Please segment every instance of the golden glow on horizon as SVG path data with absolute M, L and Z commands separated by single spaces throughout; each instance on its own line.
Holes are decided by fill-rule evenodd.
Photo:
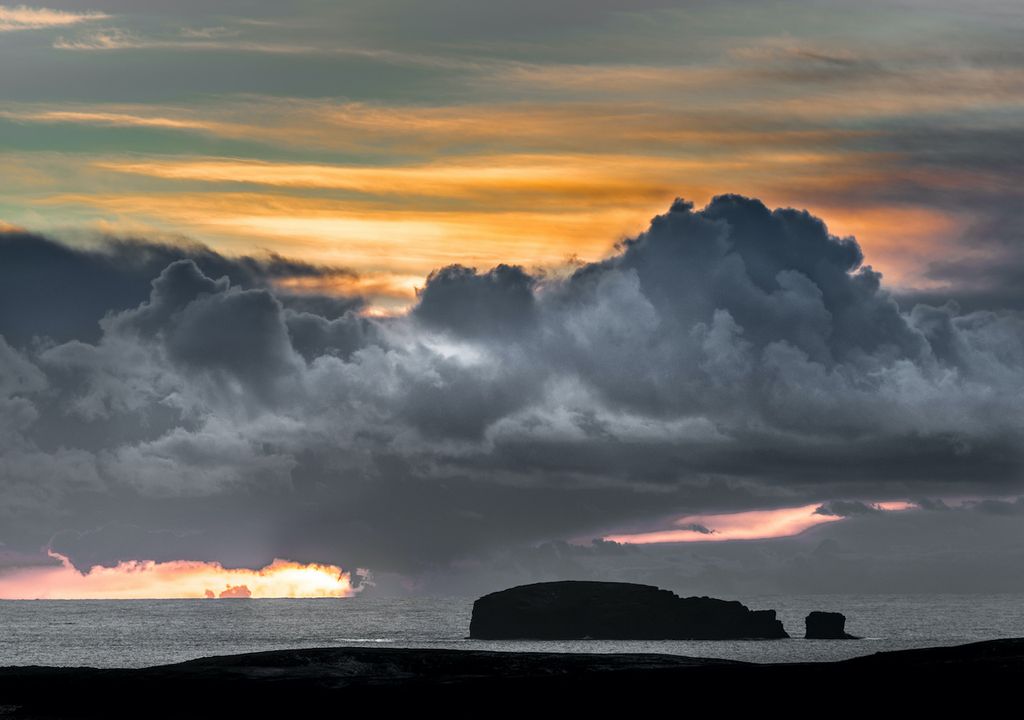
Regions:
M 371 305 L 366 314 L 381 316 L 387 316 L 399 312 L 408 306 L 418 289 L 424 285 L 426 279 L 418 275 L 404 276 L 382 273 L 378 274 L 321 276 L 315 277 L 296 277 L 280 279 L 274 282 L 275 286 L 285 291 L 298 294 L 309 293 L 329 295 L 359 296 L 373 298 L 377 300 L 377 305 Z
M 169 180 L 185 180 L 209 183 L 239 183 L 298 188 L 348 191 L 367 195 L 439 198 L 474 201 L 500 200 L 515 203 L 516 198 L 529 197 L 529 204 L 559 204 L 569 198 L 587 205 L 662 197 L 686 173 L 739 169 L 744 165 L 766 162 L 806 166 L 830 161 L 827 155 L 773 152 L 766 158 L 757 153 L 742 158 L 723 161 L 636 156 L 594 155 L 497 155 L 440 163 L 386 167 L 256 162 L 217 158 L 172 161 L 152 158 L 144 162 L 98 161 L 94 164 L 99 169 Z
M 0 571 L 0 599 L 153 599 L 231 597 L 276 598 L 348 597 L 355 594 L 349 573 L 334 565 L 314 564 L 305 565 L 280 559 L 261 569 L 230 569 L 213 562 L 187 561 L 123 561 L 112 567 L 94 566 L 84 573 L 77 571 L 65 556 L 49 551 L 50 556 L 60 561 L 60 566 L 36 566 Z
M 676 194 L 693 200 L 699 207 L 716 192 L 714 186 L 675 184 L 666 177 L 657 185 L 648 174 L 646 190 L 615 197 L 563 198 L 564 205 L 550 208 L 552 197 L 536 191 L 505 199 L 506 210 L 494 212 L 486 198 L 464 203 L 460 210 L 446 210 L 448 199 L 403 197 L 398 207 L 369 199 L 312 198 L 281 194 L 249 192 L 51 195 L 45 205 L 91 207 L 127 218 L 145 218 L 151 228 L 168 233 L 184 231 L 228 253 L 251 253 L 254 247 L 305 260 L 341 266 L 368 277 L 363 286 L 378 286 L 388 305 L 397 297 L 413 302 L 412 288 L 422 285 L 430 271 L 454 262 L 486 269 L 500 263 L 520 264 L 530 269 L 560 267 L 570 260 L 595 261 L 610 255 L 617 241 L 643 231 L 652 216 L 665 212 Z M 813 201 L 808 188 L 799 189 L 810 194 L 807 203 L 793 203 L 825 218 L 834 235 L 855 236 L 864 248 L 867 263 L 884 273 L 889 286 L 924 285 L 919 275 L 921 255 L 960 235 L 966 220 L 934 210 L 895 205 L 848 208 Z M 780 192 L 756 192 L 770 207 L 783 204 Z M 104 220 L 102 232 L 114 235 L 118 222 Z M 620 168 L 619 175 L 642 174 L 643 168 Z
M 678 195 L 702 204 L 716 194 L 733 189 L 735 176 L 744 177 L 745 191 L 772 206 L 804 207 L 824 218 L 835 235 L 855 235 L 866 250 L 867 262 L 886 273 L 888 282 L 919 281 L 920 255 L 944 240 L 955 240 L 967 222 L 936 209 L 903 205 L 837 204 L 833 198 L 854 195 L 856 188 L 885 183 L 888 171 L 875 166 L 895 161 L 890 155 L 847 157 L 841 153 L 797 151 L 784 146 L 771 149 L 735 149 L 726 156 L 675 158 L 650 155 L 520 154 L 478 156 L 461 160 L 385 167 L 256 162 L 217 158 L 121 160 L 96 158 L 91 165 L 100 172 L 143 176 L 173 184 L 153 194 L 52 195 L 45 203 L 75 202 L 111 209 L 131 216 L 148 215 L 155 221 L 213 238 L 252 233 L 281 242 L 277 251 L 308 258 L 308 244 L 345 245 L 336 260 L 362 272 L 368 264 L 360 255 L 379 256 L 373 239 L 386 237 L 400 251 L 386 260 L 411 261 L 397 271 L 424 275 L 447 262 L 495 264 L 513 262 L 531 266 L 562 262 L 572 254 L 591 261 L 603 257 L 622 236 L 640 231 Z M 265 191 L 194 192 L 194 183 L 265 185 Z M 906 181 L 946 190 L 970 178 L 940 178 L 907 175 Z M 334 195 L 316 198 L 291 193 L 302 191 L 333 191 Z M 444 253 L 423 252 L 425 244 L 445 247 Z
M 605 540 L 626 544 L 644 544 L 767 539 L 793 536 L 818 525 L 845 520 L 844 516 L 815 513 L 821 504 L 815 503 L 798 507 L 709 515 L 693 515 L 680 518 L 673 523 L 674 528 L 640 533 L 622 534 L 606 536 Z M 870 505 L 878 511 L 901 511 L 917 507 L 913 503 L 902 501 L 887 501 Z M 699 526 L 711 532 L 702 532 L 692 527 Z
M 337 265 L 371 277 L 395 276 L 390 287 L 410 286 L 403 278 L 419 277 L 421 286 L 431 270 L 456 262 L 487 269 L 501 262 L 524 265 L 528 268 L 561 266 L 571 259 L 598 260 L 611 252 L 616 241 L 642 231 L 652 216 L 665 210 L 672 197 L 646 204 L 643 208 L 611 206 L 590 211 L 551 213 L 526 209 L 506 212 L 430 210 L 416 202 L 395 210 L 370 201 L 349 201 L 251 193 L 211 193 L 192 192 L 180 194 L 60 195 L 49 198 L 47 205 L 91 207 L 136 218 L 146 217 L 154 233 L 186 229 L 194 237 L 201 237 L 224 252 L 242 254 L 258 248 L 318 263 Z M 109 234 L 113 228 L 106 223 L 101 230 Z

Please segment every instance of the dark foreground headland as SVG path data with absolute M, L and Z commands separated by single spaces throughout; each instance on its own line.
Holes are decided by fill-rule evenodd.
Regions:
M 1024 678 L 1024 639 L 1005 639 L 952 647 L 882 653 L 834 663 L 754 664 L 663 655 L 516 653 L 446 650 L 339 648 L 279 651 L 209 658 L 146 669 L 0 668 L 0 718 L 264 718 L 340 717 L 353 712 L 403 712 L 442 717 L 540 717 L 690 715 L 698 712 L 730 717 L 738 711 L 779 712 L 788 717 L 819 717 L 835 709 L 877 712 L 969 710 L 978 717 L 997 704 L 1016 700 L 1020 681 Z

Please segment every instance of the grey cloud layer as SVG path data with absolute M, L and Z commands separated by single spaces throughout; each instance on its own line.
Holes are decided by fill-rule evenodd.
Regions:
M 227 277 L 233 285 L 249 288 L 270 286 L 275 280 L 345 274 L 343 269 L 322 267 L 273 256 L 258 259 L 250 257 L 228 258 L 202 246 L 176 246 L 136 241 L 110 241 L 99 250 L 76 249 L 26 232 L 3 232 L 0 236 L 0 330 L 9 342 L 20 345 L 36 335 L 59 341 L 75 339 L 94 342 L 100 338 L 99 320 L 108 312 L 134 308 L 149 297 L 151 283 L 171 262 L 188 258 L 203 272 L 213 278 Z M 280 300 L 298 310 L 311 310 L 331 320 L 362 304 L 360 299 L 307 295 L 299 296 L 278 294 Z
M 568 578 L 640 582 L 672 589 L 680 593 L 751 599 L 753 595 L 940 593 L 1024 592 L 1024 578 L 1009 570 L 1024 561 L 1024 543 L 1019 514 L 990 512 L 979 505 L 966 505 L 934 512 L 922 508 L 917 511 L 858 513 L 841 522 L 824 524 L 795 537 L 759 541 L 690 543 L 683 545 L 624 545 L 601 541 L 580 545 L 549 541 L 533 547 L 510 548 L 424 579 L 423 594 L 461 594 L 472 596 L 521 583 Z M 375 576 L 378 592 L 402 593 L 399 579 L 381 573 Z M 805 609 L 799 615 L 785 619 L 787 625 L 801 623 Z M 1000 504 L 1019 513 L 1020 502 Z
M 82 565 L 136 556 L 205 558 L 252 564 L 280 555 L 413 573 L 498 547 L 649 526 L 681 514 L 853 498 L 876 500 L 952 493 L 1003 496 L 1020 491 L 1024 322 L 1016 312 L 959 312 L 953 305 L 899 307 L 852 240 L 831 237 L 820 218 L 737 196 L 721 196 L 699 211 L 681 200 L 606 261 L 580 267 L 570 278 L 535 276 L 505 265 L 483 273 L 455 266 L 432 273 L 410 315 L 382 321 L 359 316 L 357 302 L 282 297 L 273 290 L 273 277 L 325 271 L 284 261 L 228 260 L 203 251 L 137 246 L 87 254 L 23 234 L 0 244 L 4 258 L 21 258 L 22 274 L 64 278 L 72 302 L 56 298 L 45 283 L 4 287 L 0 351 L 2 542 L 21 549 L 50 541 Z M 142 298 L 137 280 L 157 262 L 109 262 L 132 254 L 166 260 Z M 99 324 L 91 335 L 83 318 L 65 327 L 54 318 L 72 304 Z M 824 512 L 856 516 L 853 504 L 831 504 Z

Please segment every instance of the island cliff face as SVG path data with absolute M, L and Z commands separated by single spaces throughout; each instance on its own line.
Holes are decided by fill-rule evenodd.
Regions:
M 805 639 L 860 639 L 855 636 L 848 634 L 845 630 L 846 617 L 842 614 L 835 612 L 812 611 L 805 619 Z
M 752 611 L 738 601 L 728 601 L 705 597 L 681 598 L 672 592 L 652 586 L 628 583 L 577 581 L 560 581 L 519 586 L 482 596 L 474 603 L 469 636 L 476 639 L 543 639 L 547 640 L 592 639 L 667 639 L 690 640 L 743 639 L 776 639 L 789 637 L 773 610 Z

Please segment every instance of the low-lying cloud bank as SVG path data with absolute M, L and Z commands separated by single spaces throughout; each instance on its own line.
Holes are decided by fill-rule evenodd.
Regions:
M 353 583 L 351 574 L 336 566 L 314 564 L 304 565 L 279 559 L 258 570 L 226 568 L 215 562 L 175 561 L 159 563 L 151 561 L 122 561 L 111 567 L 95 566 L 84 572 L 76 570 L 65 556 L 50 552 L 57 564 L 48 566 L 38 565 L 21 568 L 0 575 L 0 599 L 85 599 L 276 598 L 349 597 L 355 594 L 360 584 Z
M 359 298 L 296 297 L 275 289 L 278 278 L 339 271 L 274 259 L 228 259 L 204 249 L 127 243 L 85 252 L 12 230 L 0 239 L 0 541 L 18 552 L 50 544 L 81 568 L 126 559 L 203 559 L 256 566 L 279 555 L 411 574 L 441 568 L 460 558 L 551 539 L 650 531 L 685 515 L 796 506 L 858 497 L 873 502 L 928 496 L 1004 497 L 1020 492 L 1024 427 L 1024 318 L 1014 311 L 959 311 L 955 304 L 898 306 L 853 239 L 830 236 L 822 220 L 795 209 L 770 210 L 755 199 L 721 195 L 700 211 L 680 200 L 606 261 L 582 266 L 568 278 L 548 277 L 505 265 L 483 272 L 452 265 L 432 273 L 408 316 L 376 320 L 359 314 Z M 830 505 L 834 515 L 857 515 L 855 505 Z

